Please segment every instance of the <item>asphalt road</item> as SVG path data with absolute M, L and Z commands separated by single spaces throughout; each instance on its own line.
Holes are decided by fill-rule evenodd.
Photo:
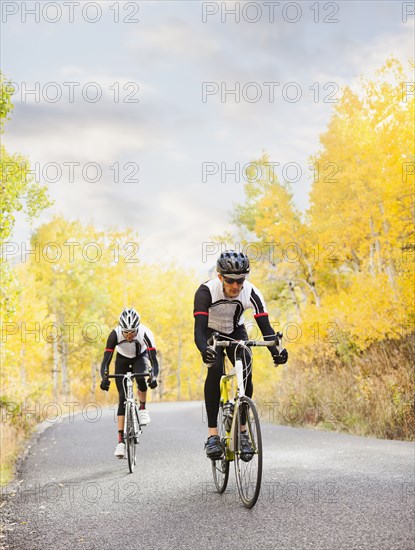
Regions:
M 415 460 L 413 443 L 369 439 L 321 431 L 283 427 L 263 422 L 264 461 L 263 488 L 257 504 L 252 510 L 245 509 L 239 501 L 232 467 L 228 490 L 221 496 L 214 492 L 210 464 L 204 455 L 203 445 L 206 435 L 206 424 L 201 403 L 151 403 L 151 423 L 142 435 L 136 471 L 130 475 L 126 460 L 118 460 L 113 455 L 116 442 L 114 411 L 88 409 L 85 414 L 72 415 L 51 426 L 38 437 L 21 467 L 16 482 L 4 490 L 2 503 L 3 529 L 0 548 L 26 550 L 110 550 L 128 548 L 132 550 L 240 548 L 246 550 L 368 549 L 372 550 L 415 549 L 414 508 L 414 478 Z

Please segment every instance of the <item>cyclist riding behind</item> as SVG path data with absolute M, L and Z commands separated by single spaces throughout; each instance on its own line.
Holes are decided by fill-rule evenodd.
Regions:
M 270 324 L 264 300 L 259 290 L 246 279 L 250 271 L 249 259 L 245 254 L 230 250 L 222 253 L 216 262 L 218 276 L 202 284 L 196 292 L 194 302 L 194 336 L 196 345 L 201 353 L 203 362 L 209 365 L 204 387 L 204 394 L 208 423 L 208 438 L 205 444 L 207 458 L 218 460 L 222 458 L 224 450 L 218 434 L 217 425 L 220 397 L 220 380 L 224 370 L 224 349 L 217 351 L 207 344 L 213 332 L 218 332 L 223 336 L 237 340 L 244 340 L 248 339 L 243 316 L 244 311 L 250 308 L 254 308 L 254 317 L 265 340 L 275 339 L 275 333 Z M 247 367 L 252 359 L 244 349 L 242 358 L 244 368 L 245 394 L 250 398 L 253 394 L 252 373 Z M 288 358 L 288 351 L 283 349 L 279 352 L 276 345 L 268 348 L 272 356 L 275 366 L 286 363 Z M 242 433 L 241 442 L 244 452 L 249 454 L 252 450 L 248 435 Z M 235 344 L 225 348 L 229 359 L 234 364 Z
M 101 380 L 100 388 L 105 391 L 109 391 L 110 383 L 108 376 L 110 363 L 115 350 L 117 351 L 115 363 L 115 374 L 125 374 L 129 372 L 144 374 L 152 370 L 153 376 L 148 386 L 153 389 L 157 386 L 156 378 L 159 372 L 159 368 L 153 334 L 144 324 L 140 323 L 140 317 L 134 308 L 125 308 L 119 317 L 119 324 L 110 334 L 108 338 L 101 367 Z M 122 378 L 116 378 L 116 384 L 119 395 L 118 416 L 118 443 L 115 450 L 114 455 L 120 458 L 124 458 L 125 446 L 123 439 L 125 408 L 125 391 Z M 140 425 L 146 425 L 150 423 L 150 416 L 146 408 L 147 383 L 144 378 L 136 378 L 138 388 L 139 406 L 139 419 Z

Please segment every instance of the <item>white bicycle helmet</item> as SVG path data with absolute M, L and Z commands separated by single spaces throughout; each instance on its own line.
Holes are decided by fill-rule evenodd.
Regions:
M 139 315 L 134 308 L 125 308 L 121 314 L 119 320 L 119 325 L 122 331 L 126 331 L 137 330 L 140 323 L 140 319 Z

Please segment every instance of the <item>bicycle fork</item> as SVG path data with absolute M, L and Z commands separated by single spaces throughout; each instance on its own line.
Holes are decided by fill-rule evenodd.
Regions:
M 235 360 L 235 365 L 229 374 L 222 377 L 221 384 L 221 395 L 224 403 L 229 402 L 229 393 L 228 382 L 236 372 L 237 383 L 238 387 L 237 398 L 235 401 L 233 411 L 233 416 L 230 430 L 225 432 L 228 441 L 227 450 L 227 459 L 233 462 L 238 438 L 238 434 L 236 434 L 236 428 L 237 424 L 236 420 L 239 416 L 240 398 L 245 396 L 245 392 L 243 376 L 243 364 L 241 359 Z
M 124 423 L 124 433 L 123 431 L 124 443 L 129 435 L 127 432 L 127 415 L 132 413 L 133 424 L 134 434 L 136 435 L 135 439 L 135 443 L 138 444 L 139 442 L 139 437 L 142 432 L 139 422 L 138 417 L 138 408 L 136 402 L 129 407 L 126 403 L 126 409 Z

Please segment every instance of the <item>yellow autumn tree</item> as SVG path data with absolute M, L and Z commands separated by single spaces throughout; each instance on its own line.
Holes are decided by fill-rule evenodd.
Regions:
M 319 272 L 316 261 L 316 240 L 294 203 L 293 196 L 288 183 L 280 183 L 267 155 L 263 155 L 261 158 L 251 163 L 247 171 L 247 182 L 245 186 L 245 202 L 236 206 L 234 216 L 234 222 L 245 236 L 244 242 L 249 256 L 250 247 L 255 257 L 255 272 L 259 269 L 265 270 L 265 279 L 273 284 L 268 285 L 270 297 L 279 297 L 279 302 L 286 304 L 285 310 L 294 307 L 299 318 L 301 309 L 308 303 L 314 303 L 319 308 L 321 301 L 321 293 L 324 289 L 319 283 Z M 258 248 L 261 252 L 262 266 L 258 260 Z
M 358 92 L 347 88 L 335 109 L 326 133 L 321 136 L 322 149 L 313 159 L 317 176 L 310 195 L 310 224 L 312 231 L 327 240 L 332 240 L 343 252 L 344 260 L 339 278 L 344 299 L 362 296 L 369 299 L 380 314 L 377 324 L 367 308 L 363 308 L 368 315 L 366 321 L 371 326 L 369 342 L 382 337 L 385 332 L 391 335 L 400 336 L 403 323 L 411 318 L 407 306 L 413 287 L 413 249 L 415 216 L 413 207 L 414 153 L 413 121 L 414 117 L 414 95 L 408 88 L 413 63 L 406 69 L 395 59 L 390 59 L 378 72 L 375 80 L 362 80 Z M 363 331 L 364 319 L 360 316 L 361 327 L 353 329 L 354 336 Z
M 411 438 L 415 427 L 415 416 L 411 405 L 414 388 L 413 346 L 414 320 L 414 267 L 415 263 L 413 186 L 414 182 L 414 110 L 413 61 L 405 66 L 391 57 L 372 79 L 362 79 L 356 89 L 346 87 L 339 102 L 335 107 L 327 130 L 321 137 L 321 149 L 312 158 L 315 175 L 310 195 L 310 209 L 303 217 L 296 211 L 289 188 L 270 175 L 266 178 L 254 177 L 245 187 L 245 202 L 236 208 L 234 219 L 245 241 L 265 246 L 269 242 L 286 247 L 294 241 L 302 251 L 290 264 L 288 255 L 273 264 L 255 264 L 252 279 L 259 273 L 260 289 L 265 284 L 271 317 L 278 319 L 282 310 L 286 320 L 301 319 L 296 336 L 286 339 L 291 359 L 276 382 L 261 385 L 268 399 L 309 411 L 300 416 L 299 423 L 308 421 L 359 433 L 390 437 Z M 291 303 L 281 281 L 291 281 Z M 329 401 L 336 406 L 336 412 L 325 406 Z M 265 155 L 259 162 L 265 164 L 269 161 Z M 292 422 L 281 414 L 278 420 Z

